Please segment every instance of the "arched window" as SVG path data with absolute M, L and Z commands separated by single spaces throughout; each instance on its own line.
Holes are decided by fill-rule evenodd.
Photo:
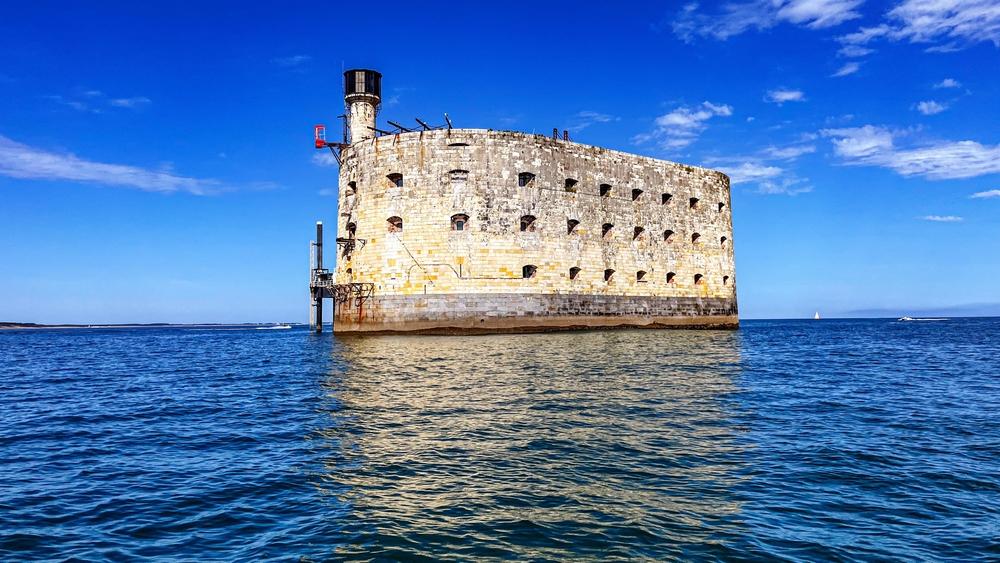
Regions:
M 633 240 L 637 240 L 644 232 L 644 228 L 640 226 L 636 226 L 634 229 L 633 238 Z
M 535 174 L 528 172 L 522 172 L 518 174 L 518 187 L 530 187 L 533 185 L 535 178 Z
M 703 275 L 699 273 L 694 275 L 694 281 L 695 285 L 703 285 L 704 283 L 704 277 Z
M 534 278 L 537 272 L 537 267 L 534 265 L 524 265 L 522 268 L 522 277 L 525 279 Z
M 633 189 L 631 192 L 632 200 L 635 201 L 639 199 L 643 192 L 643 190 L 639 189 Z
M 520 222 L 520 232 L 531 232 L 535 231 L 535 224 L 536 218 L 530 215 L 526 215 L 521 217 Z
M 576 230 L 581 221 L 574 219 L 567 219 L 567 234 L 573 234 Z
M 663 234 L 663 238 L 665 242 L 670 243 L 673 241 L 674 231 L 673 231 L 669 229 L 665 230 Z
M 699 201 L 699 199 L 695 197 L 691 197 L 690 199 L 689 197 L 689 208 L 692 209 L 696 209 Z
M 345 273 L 349 278 L 353 276 L 353 269 L 351 268 L 347 268 Z
M 452 186 L 460 187 L 465 185 L 467 181 L 469 173 L 468 170 L 456 169 L 450 171 L 449 174 L 450 181 Z
M 636 272 L 636 281 L 639 282 L 643 283 L 647 282 L 646 275 L 647 277 L 647 272 L 641 270 Z
M 357 227 L 355 222 L 350 222 L 346 224 L 346 229 L 348 238 L 354 239 L 356 235 L 356 231 Z
M 673 272 L 668 272 L 666 275 L 666 282 L 669 284 L 675 284 L 675 278 L 676 274 Z
M 607 238 L 610 236 L 613 229 L 613 224 L 609 223 L 606 223 L 602 225 L 602 237 Z
M 723 276 L 723 285 L 728 285 L 730 277 L 727 275 L 725 276 Z
M 569 269 L 569 279 L 572 280 L 578 279 L 577 278 L 581 270 L 581 268 L 577 267 L 573 267 Z
M 604 281 L 609 282 L 611 281 L 616 270 L 612 269 L 606 269 L 604 272 Z
M 565 191 L 575 193 L 577 190 L 576 185 L 577 187 L 578 182 L 576 179 L 570 178 L 565 178 Z
M 672 198 L 672 194 L 668 193 L 665 193 L 661 194 L 661 204 L 666 204 L 670 202 Z
M 456 214 L 451 217 L 451 230 L 456 231 L 462 231 L 466 230 L 468 223 L 469 219 L 468 215 L 464 214 Z
M 350 181 L 352 182 L 348 182 L 348 186 L 346 191 L 346 195 L 351 196 L 351 195 L 355 195 L 357 191 L 357 183 L 354 181 Z
M 692 234 L 691 238 L 692 244 L 697 244 L 699 240 L 701 235 L 696 232 Z
M 718 205 L 718 211 L 721 213 L 725 208 L 726 204 L 723 202 L 719 202 Z
M 606 184 L 600 184 L 599 189 L 599 195 L 602 197 L 610 197 L 612 189 L 612 185 L 604 183 Z
M 728 238 L 724 236 L 723 235 L 720 239 L 720 245 L 724 248 L 726 247 L 728 240 Z
M 403 229 L 403 222 L 401 218 L 397 216 L 394 216 L 387 219 L 388 227 L 388 232 L 401 232 Z
M 403 175 L 399 173 L 392 173 L 387 175 L 387 178 L 391 186 L 399 187 L 403 187 Z

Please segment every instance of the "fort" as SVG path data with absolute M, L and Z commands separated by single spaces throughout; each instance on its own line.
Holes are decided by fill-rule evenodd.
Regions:
M 339 333 L 414 332 L 431 333 L 520 332 L 621 327 L 674 328 L 736 328 L 738 323 L 729 177 L 720 172 L 573 142 L 563 137 L 480 129 L 434 128 L 421 121 L 418 131 L 397 125 L 397 132 L 382 131 L 375 126 L 381 98 L 381 73 L 360 69 L 345 71 L 345 142 L 329 143 L 318 125 L 316 145 L 334 150 L 340 164 L 336 264 L 332 271 L 322 267 L 322 223 L 318 224 L 310 280 L 312 325 L 321 331 L 323 298 L 333 298 L 333 329 Z

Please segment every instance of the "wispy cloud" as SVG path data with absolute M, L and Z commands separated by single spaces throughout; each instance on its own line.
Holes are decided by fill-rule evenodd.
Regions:
M 775 178 L 784 172 L 782 168 L 775 166 L 771 166 L 755 162 L 744 162 L 738 165 L 730 167 L 724 165 L 720 167 L 730 178 L 732 184 L 752 183 L 767 179 Z
M 583 130 L 592 125 L 599 123 L 605 123 L 619 120 L 620 118 L 611 115 L 587 110 L 579 112 L 572 117 L 566 129 L 572 132 L 578 132 Z
M 857 45 L 843 45 L 837 52 L 838 55 L 842 57 L 852 58 L 856 58 L 865 56 L 875 52 L 875 50 L 870 48 L 864 47 Z
M 756 193 L 764 195 L 783 195 L 794 196 L 805 193 L 809 193 L 813 190 L 812 186 L 804 184 L 804 180 L 793 177 L 786 177 L 781 179 L 767 180 L 759 183 Z
M 60 153 L 32 147 L 0 135 L 0 175 L 22 179 L 59 180 L 125 187 L 160 193 L 185 192 L 202 195 L 218 192 L 225 188 L 216 180 L 180 176 L 168 170 L 153 170 L 127 165 L 103 163 L 87 160 L 68 153 Z
M 117 107 L 133 109 L 151 104 L 152 100 L 144 96 L 136 96 L 138 97 L 122 98 L 116 98 L 109 101 L 110 105 Z
M 335 156 L 328 150 L 313 152 L 312 159 L 313 164 L 320 166 L 326 167 L 339 166 Z
M 339 193 L 338 189 L 334 188 L 323 188 L 318 191 L 318 195 L 325 197 L 336 197 Z
M 654 122 L 655 127 L 651 132 L 633 136 L 633 143 L 640 144 L 655 140 L 662 149 L 673 150 L 685 147 L 694 142 L 707 126 L 706 122 L 715 117 L 727 117 L 733 115 L 731 106 L 723 104 L 716 104 L 706 101 L 700 105 L 692 107 L 681 106 L 668 113 L 656 118 Z
M 955 51 L 980 42 L 990 42 L 1000 48 L 1000 9 L 995 0 L 903 0 L 886 14 L 886 21 L 876 26 L 861 28 L 857 31 L 838 38 L 843 45 L 863 46 L 877 39 L 929 44 L 928 51 L 944 52 Z
M 44 98 L 77 111 L 81 112 L 98 114 L 103 112 L 100 108 L 94 107 L 89 103 L 76 99 L 72 99 L 59 95 L 47 95 Z
M 847 62 L 839 69 L 834 73 L 830 76 L 835 77 L 842 77 L 850 75 L 856 73 L 860 68 L 860 63 L 856 62 Z
M 1000 198 L 1000 189 L 992 189 L 994 190 L 989 190 L 975 193 L 970 196 L 970 198 L 980 199 L 995 198 Z
M 941 82 L 937 83 L 933 86 L 935 89 L 950 88 L 957 88 L 961 87 L 961 83 L 954 79 L 950 78 L 944 78 Z
M 141 96 L 118 98 L 109 98 L 103 91 L 92 89 L 74 92 L 71 96 L 54 95 L 44 96 L 48 99 L 71 108 L 77 111 L 97 114 L 104 113 L 104 109 L 109 107 L 116 108 L 137 109 L 153 103 L 149 97 Z
M 821 130 L 822 135 L 830 139 L 834 148 L 834 153 L 849 165 L 859 165 L 878 166 L 888 168 L 904 176 L 921 176 L 931 179 L 957 179 L 974 177 L 987 174 L 1000 173 L 1000 145 L 986 145 L 973 141 L 938 141 L 925 146 L 903 149 L 894 146 L 895 134 L 886 127 L 866 125 L 861 127 Z
M 764 99 L 769 102 L 781 105 L 787 102 L 801 102 L 805 101 L 805 96 L 803 92 L 799 90 L 781 89 L 775 89 L 767 92 Z
M 864 0 L 753 0 L 748 2 L 736 2 L 723 4 L 719 13 L 707 13 L 699 9 L 698 3 L 690 3 L 684 6 L 671 23 L 672 30 L 682 40 L 690 42 L 699 37 L 705 37 L 721 40 L 752 30 L 760 31 L 769 29 L 781 23 L 800 25 L 813 29 L 831 27 L 862 16 L 856 9 Z
M 764 155 L 769 158 L 788 160 L 794 159 L 805 154 L 815 153 L 817 147 L 812 144 L 801 144 L 799 145 L 792 145 L 784 147 L 779 147 L 771 146 L 764 149 Z
M 914 105 L 914 109 L 915 109 L 924 115 L 932 115 L 940 113 L 947 109 L 947 105 L 931 100 L 926 101 L 921 101 Z
M 928 216 L 917 217 L 920 219 L 926 221 L 937 222 L 950 223 L 959 222 L 963 221 L 963 218 L 959 216 L 949 215 L 926 215 Z
M 308 55 L 298 54 L 299 55 L 294 55 L 282 57 L 276 57 L 271 59 L 272 63 L 280 67 L 289 68 L 295 68 L 300 67 L 311 61 L 312 57 Z

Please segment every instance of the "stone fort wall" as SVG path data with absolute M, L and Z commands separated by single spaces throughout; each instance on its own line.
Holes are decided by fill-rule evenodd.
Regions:
M 342 153 L 337 237 L 357 241 L 348 253 L 340 245 L 334 276 L 337 283 L 365 282 L 374 284 L 374 295 L 365 301 L 337 304 L 334 319 L 336 331 L 469 331 L 538 330 L 603 326 L 734 326 L 738 323 L 729 180 L 719 172 L 531 134 L 488 130 L 454 129 L 388 135 L 356 142 Z

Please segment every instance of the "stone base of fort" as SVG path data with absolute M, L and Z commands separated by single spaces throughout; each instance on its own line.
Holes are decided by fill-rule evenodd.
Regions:
M 735 298 L 668 297 L 562 294 L 453 294 L 448 295 L 382 296 L 336 304 L 334 315 L 334 331 L 341 334 L 364 333 L 461 334 L 633 328 L 738 329 L 738 315 Z

